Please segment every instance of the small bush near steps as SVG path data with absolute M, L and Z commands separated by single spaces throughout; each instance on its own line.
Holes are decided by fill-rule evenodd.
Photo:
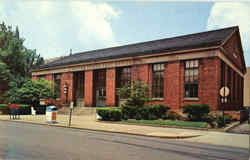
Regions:
M 121 121 L 122 117 L 122 115 L 121 111 L 119 107 L 109 107 L 105 108 L 98 108 L 97 111 L 98 115 L 102 117 L 102 120 L 107 121 Z

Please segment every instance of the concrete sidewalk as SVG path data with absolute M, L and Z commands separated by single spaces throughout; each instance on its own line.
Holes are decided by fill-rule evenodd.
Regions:
M 108 132 L 139 135 L 155 137 L 176 139 L 185 138 L 184 141 L 198 142 L 212 144 L 237 147 L 245 148 L 249 148 L 249 135 L 244 134 L 236 134 L 222 133 L 210 131 L 206 131 L 186 129 L 169 128 L 163 127 L 142 126 L 134 125 L 121 124 L 111 123 L 105 123 L 97 121 L 95 115 L 91 115 L 77 116 L 73 115 L 72 118 L 71 128 L 75 128 L 92 130 Z M 45 115 L 34 115 L 36 116 L 28 115 L 22 115 L 20 120 L 10 120 L 14 121 L 30 123 L 47 125 Z M 68 126 L 69 115 L 57 115 L 57 124 L 50 124 L 51 126 L 66 127 Z M 0 115 L 0 120 L 9 120 L 9 115 Z

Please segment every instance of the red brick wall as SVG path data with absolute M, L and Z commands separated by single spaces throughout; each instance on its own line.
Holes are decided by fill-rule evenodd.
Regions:
M 93 105 L 93 72 L 92 70 L 90 71 L 85 71 L 85 85 L 84 83 L 85 87 L 84 89 L 85 95 L 84 93 L 85 102 L 85 106 L 88 107 L 92 107 Z
M 37 80 L 37 76 L 32 76 L 32 80 Z
M 177 61 L 173 62 L 169 62 L 166 67 L 165 70 L 165 74 L 164 74 L 166 81 L 164 86 L 166 91 L 164 92 L 165 94 L 165 100 L 166 100 L 168 105 L 170 106 L 172 110 L 178 110 L 180 106 L 180 99 L 183 94 L 181 94 L 181 89 L 183 86 L 181 82 L 181 63 L 180 61 Z
M 115 84 L 116 84 L 115 82 L 116 78 L 116 69 L 114 68 L 110 68 L 112 69 L 107 69 L 106 72 L 106 106 L 115 106 L 116 104 L 116 88 Z
M 66 101 L 66 97 L 64 93 L 64 84 L 67 84 L 68 86 L 68 103 L 70 103 L 73 99 L 73 73 L 71 72 L 69 73 L 62 73 L 61 80 L 61 100 L 64 104 Z
M 220 60 L 217 58 L 208 58 L 204 59 L 200 59 L 199 63 L 199 90 L 198 88 L 199 95 L 199 99 L 191 101 L 184 99 L 184 61 L 179 61 L 169 62 L 165 65 L 164 78 L 164 100 L 153 100 L 150 104 L 166 104 L 170 106 L 172 110 L 179 110 L 182 105 L 186 104 L 201 103 L 205 103 L 210 105 L 212 110 L 216 110 L 218 106 L 219 96 L 218 98 L 218 93 L 220 82 L 219 78 L 220 74 Z M 143 81 L 148 82 L 150 89 L 152 85 L 152 65 L 141 65 L 137 67 L 137 74 L 133 73 L 136 69 L 132 66 L 132 77 L 136 75 L 138 77 Z
M 230 94 L 228 99 L 231 99 L 226 103 L 221 103 L 219 99 L 219 107 L 222 111 L 222 107 L 225 110 L 239 110 L 240 108 L 243 104 L 243 91 L 244 85 L 242 81 L 243 81 L 241 76 L 231 68 L 231 85 Z M 224 75 L 225 73 L 225 83 L 227 86 L 228 78 L 228 65 L 224 65 L 226 66 L 225 69 L 226 69 Z M 221 87 L 222 86 L 221 81 L 219 87 Z M 220 62 L 221 63 L 222 63 L 221 59 Z M 221 77 L 221 74 L 220 75 Z
M 226 55 L 237 67 L 238 65 L 238 67 L 242 72 L 243 68 L 243 65 L 241 60 L 240 47 L 240 40 L 237 34 L 238 33 L 234 33 L 232 37 L 227 41 L 227 43 L 223 46 L 225 49 L 229 54 L 230 55 Z M 236 54 L 236 57 L 233 55 Z
M 48 74 L 48 76 L 47 74 L 45 79 L 48 81 L 53 81 L 53 75 L 52 74 Z
M 132 81 L 136 81 L 134 80 L 138 79 L 146 84 L 148 84 L 150 80 L 149 77 L 150 77 L 151 65 L 145 64 L 141 65 L 139 65 L 133 66 L 131 68 L 131 77 Z
M 211 110 L 215 110 L 218 108 L 218 104 L 219 100 L 218 93 L 220 82 L 220 60 L 217 58 L 205 58 L 199 60 L 199 81 L 198 96 L 198 100 L 186 100 L 184 97 L 184 62 L 181 62 L 180 73 L 180 107 L 186 104 L 209 104 L 211 108 Z

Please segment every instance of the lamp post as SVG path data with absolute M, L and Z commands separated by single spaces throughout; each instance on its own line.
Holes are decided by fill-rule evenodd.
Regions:
M 229 95 L 230 90 L 229 89 L 227 86 L 223 86 L 220 90 L 220 96 L 222 97 L 221 100 L 222 103 L 227 103 L 227 98 Z M 222 105 L 222 112 L 223 122 L 225 125 L 224 112 L 224 105 Z
M 64 89 L 65 99 L 65 103 L 68 104 L 68 84 L 66 82 L 64 85 Z

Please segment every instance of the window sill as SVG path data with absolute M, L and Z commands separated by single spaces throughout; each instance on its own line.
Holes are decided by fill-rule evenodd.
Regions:
M 186 97 L 185 96 L 184 101 L 199 101 L 199 98 L 197 97 Z
M 164 98 L 152 98 L 152 101 L 164 101 Z

